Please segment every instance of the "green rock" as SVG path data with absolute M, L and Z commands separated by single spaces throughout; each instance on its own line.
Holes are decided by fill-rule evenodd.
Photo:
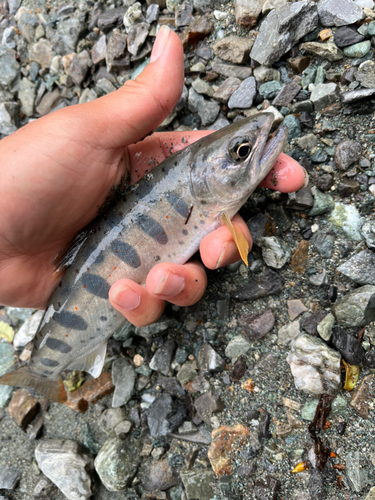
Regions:
M 120 440 L 116 438 L 110 438 L 104 445 L 99 452 L 94 462 L 95 468 L 104 486 L 110 491 L 123 491 L 129 486 L 137 471 L 140 461 L 139 448 L 127 440 Z
M 188 500 L 198 499 L 201 500 L 213 500 L 215 496 L 214 492 L 211 485 L 215 480 L 215 476 L 212 470 L 191 470 L 190 471 L 182 472 L 180 474 L 185 489 L 185 493 Z
M 334 209 L 335 205 L 334 201 L 330 195 L 324 193 L 317 189 L 315 189 L 314 199 L 314 203 L 312 208 L 309 212 L 309 216 L 315 216 L 330 212 Z
M 130 322 L 126 321 L 126 323 L 113 334 L 113 338 L 118 341 L 124 341 L 130 338 L 134 334 L 135 328 Z
M 375 320 L 375 286 L 371 285 L 365 285 L 354 290 L 345 295 L 334 304 L 333 309 L 334 314 L 339 325 L 342 326 L 352 328 L 365 326 Z
M 279 92 L 283 86 L 281 82 L 274 80 L 262 84 L 259 88 L 259 93 L 266 99 L 271 99 L 275 97 Z
M 331 408 L 331 413 L 334 415 L 344 415 L 347 413 L 347 409 L 348 403 L 344 396 L 340 395 L 337 395 L 335 399 L 333 400 Z
M 371 36 L 374 36 L 375 34 L 375 21 L 373 21 L 368 24 L 367 34 Z
M 0 343 L 0 376 L 15 370 L 18 366 L 17 360 L 12 346 L 8 341 L 2 340 Z M 0 407 L 6 407 L 10 401 L 14 388 L 10 386 L 0 386 Z
M 308 421 L 312 421 L 314 417 L 319 400 L 317 398 L 313 398 L 313 399 L 308 400 L 304 405 L 301 410 L 301 418 L 304 420 Z
M 330 313 L 329 312 L 317 326 L 317 330 L 320 336 L 323 340 L 328 341 L 330 338 L 332 334 L 332 329 L 335 322 L 335 320 L 334 316 Z
M 362 222 L 360 215 L 357 209 L 354 205 L 345 205 L 342 203 L 335 203 L 335 206 L 328 220 L 332 225 L 335 229 L 343 231 L 346 236 L 350 239 L 358 242 L 362 240 L 362 235 L 360 230 Z
M 0 386 L 0 408 L 4 408 L 7 407 L 11 399 L 12 395 L 14 391 L 14 387 L 8 386 Z
M 325 80 L 326 73 L 324 69 L 320 66 L 318 66 L 316 72 L 315 80 L 314 83 L 315 85 L 319 84 L 323 84 Z
M 251 348 L 251 344 L 241 335 L 238 335 L 231 339 L 227 346 L 225 350 L 225 355 L 229 358 L 233 360 L 244 354 Z
M 355 58 L 361 58 L 365 56 L 369 51 L 371 47 L 371 41 L 367 40 L 350 46 L 343 49 L 344 54 L 346 57 Z
M 301 126 L 299 120 L 294 115 L 290 114 L 291 115 L 287 115 L 284 119 L 283 124 L 286 125 L 289 131 L 288 137 L 288 141 L 292 140 L 290 139 L 301 137 Z
M 100 450 L 101 446 L 96 440 L 93 432 L 89 424 L 87 423 L 86 422 L 85 427 L 83 434 L 83 443 L 84 445 L 93 455 L 97 455 Z
M 326 154 L 322 150 L 318 149 L 312 156 L 311 154 L 310 160 L 314 163 L 322 163 L 326 162 L 328 158 Z
M 178 380 L 182 386 L 186 384 L 197 377 L 198 373 L 197 370 L 197 366 L 195 362 L 191 361 L 188 361 L 183 364 L 181 368 L 176 375 Z
M 301 459 L 305 453 L 305 449 L 295 449 L 288 452 L 288 458 L 294 462 L 296 462 Z
M 169 12 L 173 13 L 175 12 L 175 8 L 181 3 L 181 0 L 166 0 L 166 6 L 169 11 Z
M 313 68 L 309 67 L 303 71 L 302 82 L 301 82 L 303 89 L 308 89 L 309 85 L 315 82 L 317 72 L 317 68 Z

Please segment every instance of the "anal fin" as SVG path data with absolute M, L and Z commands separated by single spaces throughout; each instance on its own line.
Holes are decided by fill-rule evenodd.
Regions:
M 248 261 L 249 245 L 244 235 L 237 227 L 233 226 L 232 222 L 227 212 L 224 212 L 221 217 L 221 223 L 227 227 L 231 233 L 238 250 L 241 258 L 248 267 Z
M 66 369 L 73 370 L 79 370 L 84 371 L 90 374 L 93 378 L 98 378 L 102 371 L 106 355 L 107 342 L 102 343 L 96 349 L 87 355 L 83 357 L 74 360 Z
M 38 392 L 49 399 L 59 403 L 64 403 L 67 399 L 66 392 L 62 380 L 51 380 L 40 377 L 31 371 L 27 365 L 7 374 L 0 377 L 0 385 L 8 385 L 18 387 L 27 387 L 35 389 Z

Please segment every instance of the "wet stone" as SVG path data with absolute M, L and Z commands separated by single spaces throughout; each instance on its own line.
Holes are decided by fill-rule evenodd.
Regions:
M 210 391 L 198 397 L 195 401 L 194 406 L 199 416 L 206 424 L 211 425 L 211 420 L 212 414 L 220 412 L 224 410 L 224 404 L 220 397 L 215 395 Z
M 204 343 L 201 348 L 198 354 L 197 359 L 198 364 L 199 368 L 202 373 L 216 373 L 222 371 L 225 367 L 225 361 L 208 343 Z
M 299 244 L 297 248 L 291 257 L 290 266 L 292 270 L 298 274 L 304 274 L 305 270 L 308 260 L 308 255 L 309 243 L 303 239 Z
M 352 1 L 348 0 L 321 0 L 318 5 L 319 20 L 323 26 L 344 26 L 355 23 L 365 18 L 365 16 L 362 9 Z
M 340 389 L 341 385 L 340 356 L 337 352 L 330 348 L 321 340 L 306 334 L 301 334 L 292 342 L 290 351 L 287 358 L 289 364 L 293 375 L 296 388 L 311 395 L 318 395 L 322 393 L 326 393 L 332 395 L 336 395 Z
M 288 345 L 293 340 L 301 333 L 300 328 L 300 323 L 298 320 L 287 324 L 283 326 L 278 329 L 278 344 L 284 345 Z
M 312 244 L 315 249 L 324 259 L 328 259 L 332 257 L 335 240 L 334 234 L 329 233 L 324 232 L 326 231 L 319 230 L 313 236 L 311 240 Z
M 127 403 L 133 395 L 136 376 L 133 366 L 129 362 L 123 358 L 119 358 L 113 362 L 112 367 L 112 377 L 115 388 L 112 401 L 112 407 L 116 408 L 121 406 Z
M 187 500 L 194 500 L 199 498 L 199 500 L 213 500 L 215 496 L 214 492 L 211 485 L 215 482 L 215 475 L 211 470 L 197 469 L 192 470 L 180 473 L 180 474 L 184 487 Z
M 296 83 L 292 81 L 284 84 L 284 85 L 271 104 L 274 106 L 285 106 L 291 103 L 294 98 L 299 92 L 301 90 L 301 86 Z
M 147 421 L 151 436 L 157 437 L 166 435 L 172 432 L 180 426 L 186 417 L 186 412 L 185 407 L 174 403 L 170 395 L 162 394 L 156 398 L 147 411 Z
M 149 364 L 150 368 L 155 371 L 159 371 L 165 375 L 168 375 L 173 357 L 176 347 L 175 341 L 170 340 L 161 346 L 155 353 Z
M 375 94 L 375 89 L 358 89 L 360 90 L 355 90 L 347 92 L 345 92 L 341 94 L 341 100 L 342 104 L 349 104 L 357 101 L 360 100 L 373 97 Z
M 360 455 L 359 451 L 352 451 L 347 453 L 345 459 L 345 466 L 346 464 L 345 474 L 349 484 L 351 490 L 358 493 L 364 489 L 367 485 L 367 475 L 365 470 L 360 467 Z
M 266 264 L 270 267 L 277 269 L 281 268 L 290 260 L 291 254 L 290 250 L 283 240 L 274 236 L 269 237 L 263 237 L 257 239 L 257 245 L 262 248 L 262 256 Z
M 263 65 L 270 66 L 277 61 L 293 46 L 304 36 L 316 28 L 318 21 L 317 9 L 315 4 L 307 0 L 303 0 L 271 11 L 262 24 L 251 52 L 251 58 Z
M 21 475 L 21 471 L 19 469 L 12 467 L 1 466 L 0 469 L 0 489 L 13 490 L 16 486 Z
M 215 474 L 219 477 L 223 475 L 231 475 L 233 471 L 231 462 L 232 456 L 242 448 L 247 442 L 249 438 L 249 428 L 240 424 L 233 426 L 222 426 L 217 429 L 214 429 L 211 434 L 212 439 L 211 444 L 208 450 L 208 457 Z M 256 452 L 258 451 L 260 447 L 259 440 Z
M 373 416 L 373 405 L 371 405 L 371 401 L 373 401 L 375 393 L 375 375 L 373 374 L 371 375 L 367 375 L 362 379 L 360 383 L 352 394 L 350 404 L 355 410 L 362 418 L 367 419 Z
M 232 297 L 234 300 L 243 301 L 247 300 L 250 301 L 262 297 L 279 294 L 283 288 L 283 283 L 278 273 L 269 269 L 267 269 L 261 273 L 250 278 L 249 284 L 233 293 Z
M 241 335 L 237 335 L 231 339 L 227 346 L 225 350 L 225 355 L 229 358 L 233 360 L 237 359 L 240 356 L 244 354 L 251 348 L 251 344 Z
M 231 109 L 237 108 L 244 109 L 251 107 L 256 94 L 256 83 L 254 77 L 249 77 L 243 81 L 235 92 L 231 96 L 228 102 L 228 107 Z
M 332 328 L 333 329 L 329 344 L 337 350 L 347 362 L 351 365 L 360 365 L 364 358 L 365 352 L 363 348 L 361 343 L 355 337 L 339 327 Z
M 338 100 L 338 89 L 336 83 L 329 83 L 327 84 L 319 84 L 315 86 L 311 94 L 310 98 L 314 105 L 315 111 L 320 111 L 324 109 L 331 104 Z
M 44 423 L 44 416 L 41 412 L 40 414 L 36 416 L 32 422 L 27 426 L 26 431 L 26 432 L 30 439 L 37 439 L 41 437 L 43 425 Z
M 262 339 L 265 335 L 273 329 L 275 322 L 275 318 L 271 309 L 269 309 L 259 314 L 250 314 L 240 317 L 238 320 L 239 325 L 240 325 L 248 338 L 252 340 L 258 340 Z
M 93 463 L 91 455 L 83 453 L 76 442 L 71 440 L 49 439 L 45 439 L 35 448 L 35 457 L 39 468 L 62 492 L 69 500 L 83 500 L 91 497 L 92 493 L 91 489 L 92 485 L 91 473 L 93 470 Z
M 99 427 L 107 434 L 112 437 L 116 436 L 115 428 L 126 419 L 126 415 L 123 408 L 111 408 L 104 411 L 101 415 L 98 421 Z
M 335 31 L 334 40 L 337 46 L 341 48 L 355 44 L 363 41 L 365 37 L 358 32 L 355 26 L 344 26 Z
M 230 36 L 216 42 L 213 48 L 215 55 L 226 61 L 238 64 L 243 64 L 247 62 L 249 55 L 249 53 L 253 45 L 253 40 L 236 36 Z
M 110 438 L 104 445 L 99 452 L 94 462 L 96 471 L 105 487 L 110 491 L 123 491 L 129 486 L 137 471 L 140 460 L 139 451 L 138 447 L 132 442 L 120 440 L 116 438 Z
M 318 189 L 315 189 L 314 198 L 314 203 L 312 208 L 309 212 L 309 216 L 315 216 L 320 215 L 331 212 L 334 208 L 335 204 L 331 196 L 322 192 Z
M 339 325 L 351 328 L 365 326 L 375 320 L 375 286 L 369 285 L 365 285 L 354 290 L 346 294 L 333 305 L 333 312 Z
M 251 68 L 244 66 L 231 65 L 227 64 L 217 63 L 212 63 L 212 70 L 220 75 L 225 76 L 229 78 L 237 78 L 243 80 L 251 76 L 252 72 Z
M 347 261 L 339 266 L 337 269 L 339 272 L 351 279 L 360 285 L 375 285 L 375 256 L 374 252 L 367 250 L 363 250 L 356 254 Z
M 20 427 L 26 427 L 33 419 L 40 410 L 40 406 L 38 400 L 34 397 L 25 389 L 18 389 L 13 395 L 12 399 L 9 405 L 9 412 L 16 422 Z
M 220 106 L 216 102 L 205 100 L 203 96 L 199 94 L 192 88 L 189 89 L 188 105 L 189 109 L 194 113 L 198 113 L 201 120 L 203 126 L 206 126 L 214 122 L 218 115 L 220 111 Z

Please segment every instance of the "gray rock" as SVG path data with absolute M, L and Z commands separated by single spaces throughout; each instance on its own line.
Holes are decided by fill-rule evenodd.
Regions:
M 0 469 L 0 489 L 4 489 L 11 490 L 15 489 L 16 486 L 21 475 L 21 471 L 19 469 L 12 467 L 1 466 Z
M 150 325 L 143 327 L 137 327 L 135 330 L 135 334 L 147 339 L 152 337 L 152 336 L 161 334 L 165 333 L 169 329 L 171 329 L 177 326 L 177 322 L 174 318 L 168 319 L 162 317 L 160 320 Z
M 18 104 L 13 102 L 6 102 L 4 103 L 0 103 L 0 134 L 6 135 L 6 136 L 11 134 L 17 130 L 18 120 Z
M 16 14 L 20 6 L 21 6 L 22 0 L 8 0 L 9 12 L 10 15 L 12 16 Z
M 319 189 L 315 189 L 314 198 L 314 204 L 312 208 L 309 212 L 309 216 L 315 216 L 320 215 L 331 212 L 334 208 L 335 204 L 331 196 L 327 194 L 322 192 Z
M 0 342 L 0 376 L 1 376 L 14 370 L 18 367 L 17 359 L 14 352 L 12 345 L 8 342 L 4 341 Z M 14 388 L 10 386 L 0 386 L 0 409 L 7 406 L 11 398 Z
M 360 82 L 363 87 L 371 89 L 375 89 L 375 65 L 373 61 L 366 61 L 359 65 L 358 70 L 355 75 L 355 79 Z
M 330 338 L 331 338 L 333 326 L 335 322 L 335 317 L 330 313 L 329 313 L 318 323 L 317 327 L 317 331 L 322 339 L 328 342 Z
M 239 318 L 238 322 L 249 339 L 256 340 L 260 340 L 269 332 L 273 329 L 275 322 L 275 318 L 271 309 L 268 309 L 262 313 L 258 314 L 248 314 Z
M 158 17 L 159 17 L 160 7 L 158 4 L 152 4 L 148 6 L 146 13 L 146 21 L 149 25 L 150 24 L 153 22 L 157 21 Z
M 263 96 L 266 99 L 271 99 L 275 97 L 279 92 L 283 86 L 283 84 L 276 80 L 272 80 L 274 81 L 269 81 L 262 84 L 259 88 L 259 94 Z
M 137 23 L 141 23 L 145 21 L 142 10 L 142 6 L 140 2 L 136 2 L 128 8 L 124 16 L 123 20 L 126 32 L 129 33 L 130 29 L 136 25 Z
M 318 230 L 313 236 L 311 240 L 314 247 L 323 258 L 328 259 L 332 256 L 335 240 L 334 235 L 326 232 L 322 230 Z
M 254 76 L 257 82 L 260 84 L 271 81 L 280 81 L 280 72 L 276 69 L 265 66 L 259 66 L 255 68 L 254 69 Z
M 278 344 L 284 345 L 288 345 L 293 340 L 301 333 L 300 328 L 300 321 L 296 320 L 285 325 L 278 329 Z
M 95 66 L 97 64 L 106 58 L 106 53 L 107 47 L 106 40 L 106 36 L 103 34 L 95 44 L 92 49 L 91 54 L 92 61 Z
M 375 285 L 375 255 L 372 251 L 368 250 L 363 250 L 352 257 L 347 261 L 339 266 L 337 269 L 339 272 L 350 278 L 360 285 Z
M 37 62 L 41 68 L 49 68 L 51 64 L 54 55 L 53 53 L 52 46 L 49 40 L 41 38 L 37 43 L 33 44 L 29 52 L 29 58 L 30 62 Z
M 180 472 L 180 474 L 184 487 L 187 500 L 193 500 L 197 499 L 202 500 L 212 500 L 216 497 L 213 489 L 211 485 L 215 483 L 215 476 L 213 471 L 209 470 L 199 469 L 184 472 Z
M 315 111 L 320 111 L 324 109 L 331 104 L 338 101 L 339 97 L 338 96 L 338 86 L 334 83 L 330 83 L 328 84 L 319 84 L 315 86 L 311 94 L 310 98 L 314 105 Z
M 74 57 L 66 71 L 67 73 L 73 80 L 76 85 L 81 85 L 85 78 L 91 61 L 88 51 L 84 50 Z
M 325 495 L 324 482 L 323 475 L 318 469 L 314 468 L 311 474 L 308 483 L 309 500 L 319 500 L 324 499 Z
M 113 35 L 109 38 L 107 46 L 106 58 L 107 70 L 110 71 L 114 68 L 120 68 L 124 66 L 129 66 L 130 62 L 128 54 L 126 53 L 127 43 L 127 35 L 121 33 L 117 30 L 114 30 Z
M 254 42 L 249 38 L 245 38 L 237 36 L 229 36 L 217 42 L 216 43 L 213 48 L 215 55 L 219 57 L 224 60 L 234 63 L 239 64 L 243 64 L 247 62 L 249 54 Z
M 262 10 L 262 2 L 259 0 L 235 0 L 235 15 L 236 23 L 245 26 L 252 27 L 256 25 L 258 17 Z
M 296 138 L 300 137 L 302 132 L 301 127 L 300 121 L 294 115 L 290 114 L 285 117 L 283 121 L 283 125 L 287 126 L 288 130 L 288 141 L 290 141 L 294 138 Z
M 98 422 L 99 427 L 107 434 L 112 437 L 117 436 L 115 431 L 116 427 L 126 419 L 126 415 L 123 408 L 111 408 L 105 410 L 100 416 Z
M 197 376 L 198 375 L 197 368 L 195 363 L 190 361 L 186 361 L 182 366 L 178 372 L 176 376 L 181 385 L 183 386 L 192 380 L 194 380 Z
M 368 481 L 367 476 L 365 469 L 360 467 L 360 456 L 359 451 L 351 451 L 346 454 L 345 461 L 346 468 L 345 473 L 347 479 L 351 490 L 358 493 L 364 489 L 367 485 Z
M 4 30 L 2 40 L 2 45 L 10 49 L 14 49 L 16 48 L 17 34 L 13 26 L 10 26 Z
M 275 9 L 270 12 L 262 24 L 258 35 L 251 51 L 251 58 L 264 65 L 270 66 L 277 61 L 294 45 L 304 36 L 316 28 L 318 23 L 318 16 L 316 4 L 308 0 L 292 3 L 280 8 Z
M 137 472 L 140 461 L 139 448 L 134 442 L 125 441 L 115 438 L 110 438 L 104 445 L 99 452 L 94 462 L 96 471 L 105 487 L 110 491 L 124 491 L 130 484 Z
M 375 89 L 358 89 L 360 90 L 355 90 L 347 92 L 345 92 L 341 94 L 341 100 L 342 104 L 349 104 L 353 102 L 367 98 L 372 98 L 375 94 Z
M 93 101 L 94 100 L 98 97 L 96 93 L 93 89 L 86 88 L 82 93 L 79 100 L 79 104 L 81 104 Z
M 262 248 L 262 256 L 267 266 L 271 267 L 275 269 L 280 269 L 290 260 L 291 254 L 290 250 L 283 240 L 275 236 L 269 237 L 262 237 L 257 239 L 257 245 Z
M 13 84 L 20 73 L 20 64 L 16 61 L 14 51 L 5 48 L 4 46 L 0 45 L 0 88 L 7 89 L 11 89 L 12 84 Z
M 91 455 L 82 453 L 77 442 L 71 440 L 49 439 L 45 439 L 35 448 L 35 457 L 39 468 L 62 492 L 69 500 L 83 500 L 92 497 L 92 484 L 91 473 L 93 470 L 93 463 Z
M 306 187 L 301 189 L 296 192 L 288 194 L 287 207 L 292 208 L 298 210 L 304 210 L 313 206 L 313 197 L 311 191 L 311 184 L 309 183 Z
M 42 477 L 35 486 L 32 495 L 35 498 L 39 500 L 45 499 L 47 500 L 51 499 L 53 494 L 56 489 L 55 485 L 46 477 Z
M 133 366 L 125 359 L 121 357 L 113 362 L 112 367 L 112 377 L 115 388 L 112 401 L 112 407 L 115 408 L 119 407 L 127 403 L 130 399 L 133 394 L 136 376 Z
M 209 425 L 211 425 L 211 418 L 213 413 L 217 413 L 223 411 L 224 407 L 224 403 L 219 396 L 215 395 L 210 391 L 202 395 L 197 398 L 194 403 L 194 406 L 200 418 Z
M 150 368 L 155 371 L 158 371 L 162 373 L 167 376 L 169 373 L 171 364 L 176 347 L 174 340 L 169 340 L 160 347 L 155 353 L 149 364 Z
M 274 99 L 272 103 L 273 106 L 285 106 L 291 103 L 294 98 L 299 92 L 301 90 L 301 86 L 294 82 L 291 81 L 284 84 L 280 91 Z
M 341 48 L 355 44 L 363 41 L 366 38 L 360 34 L 354 26 L 344 26 L 335 31 L 334 40 L 336 45 Z
M 252 72 L 251 68 L 244 66 L 238 66 L 226 64 L 216 63 L 212 63 L 212 70 L 217 73 L 224 76 L 233 78 L 237 78 L 243 80 L 251 76 Z
M 366 500 L 375 500 L 375 486 L 373 487 L 372 487 L 368 493 L 368 494 L 365 499 Z
M 206 82 L 205 81 L 200 79 L 201 78 L 197 78 L 193 81 L 192 86 L 196 92 L 200 94 L 204 94 L 210 97 L 214 96 L 214 91 L 212 87 Z
M 126 7 L 117 7 L 119 8 L 110 9 L 106 11 L 101 13 L 98 17 L 97 24 L 98 28 L 102 31 L 107 32 L 116 27 L 121 25 L 123 22 L 123 18 L 126 11 Z
M 343 26 L 356 23 L 358 21 L 363 20 L 365 16 L 363 9 L 350 0 L 320 0 L 318 4 L 318 11 L 320 23 L 324 26 Z
M 241 84 L 241 80 L 239 78 L 229 77 L 222 83 L 218 89 L 214 92 L 213 97 L 221 103 L 226 104 L 234 92 L 238 89 Z
M 225 355 L 233 361 L 237 359 L 240 356 L 246 353 L 251 348 L 251 344 L 241 335 L 237 335 L 231 339 L 227 346 L 225 350 Z
M 37 331 L 40 322 L 44 314 L 44 311 L 37 311 L 25 321 L 15 335 L 13 342 L 13 345 L 16 350 L 21 350 L 24 346 L 33 340 Z
M 289 364 L 294 378 L 295 385 L 297 389 L 312 395 L 318 395 L 324 393 L 334 395 L 338 393 L 341 387 L 341 377 L 340 364 L 341 356 L 335 351 L 327 346 L 324 341 L 307 334 L 302 334 L 292 341 L 291 348 L 287 358 Z
M 201 348 L 198 354 L 197 359 L 198 364 L 199 368 L 202 373 L 216 373 L 222 371 L 225 367 L 225 360 L 212 348 L 210 344 L 204 343 Z
M 179 479 L 174 473 L 172 468 L 167 459 L 163 459 L 165 460 L 160 460 L 151 466 L 143 482 L 143 486 L 146 491 L 155 491 L 153 490 L 165 491 L 179 483 Z
M 250 301 L 262 297 L 279 294 L 283 288 L 283 283 L 277 272 L 267 269 L 260 274 L 254 276 L 250 279 L 249 284 L 233 293 L 232 298 L 239 301 Z
M 203 126 L 206 126 L 214 122 L 218 115 L 220 111 L 220 106 L 216 102 L 205 100 L 203 96 L 199 94 L 192 88 L 189 89 L 188 105 L 189 109 L 194 113 L 198 113 L 201 120 Z
M 56 51 L 62 55 L 71 53 L 76 51 L 76 47 L 80 36 L 84 29 L 83 23 L 78 19 L 72 16 L 71 18 L 61 21 L 58 25 L 56 33 L 54 40 L 54 47 Z
M 186 417 L 186 408 L 180 404 L 175 404 L 170 395 L 163 394 L 155 398 L 155 399 L 147 411 L 147 420 L 151 436 L 158 437 L 167 435 L 177 429 L 182 423 Z
M 339 169 L 346 171 L 350 166 L 361 158 L 362 152 L 362 144 L 358 141 L 352 140 L 348 140 L 342 142 L 337 145 L 335 153 L 335 161 Z
M 375 224 L 371 222 L 365 222 L 362 227 L 361 231 L 368 247 L 369 248 L 373 250 L 375 249 Z
M 116 425 L 115 430 L 115 435 L 120 439 L 125 439 L 127 435 L 130 432 L 132 425 L 131 421 L 125 420 Z
M 36 111 L 42 116 L 43 116 L 49 113 L 55 108 L 62 102 L 62 97 L 60 93 L 59 89 L 56 88 L 55 90 L 51 92 L 47 92 L 43 97 L 40 102 L 36 108 Z
M 149 29 L 149 24 L 144 22 L 140 22 L 131 27 L 128 32 L 128 50 L 132 55 L 136 56 L 139 52 L 145 41 L 148 35 Z
M 256 83 L 254 77 L 251 76 L 243 81 L 239 87 L 231 96 L 228 102 L 228 107 L 231 109 L 237 108 L 242 109 L 250 108 L 256 95 Z
M 366 325 L 375 320 L 375 286 L 369 285 L 365 285 L 350 292 L 338 300 L 333 306 L 333 312 L 339 325 L 350 328 L 367 326 Z
M 20 83 L 18 89 L 18 97 L 21 102 L 21 112 L 28 116 L 32 116 L 34 111 L 35 89 L 35 85 L 26 78 L 23 78 Z
M 188 26 L 193 23 L 195 19 L 193 15 L 192 16 L 193 10 L 193 6 L 188 4 L 183 3 L 182 5 L 178 5 L 175 10 L 175 25 L 177 28 L 181 27 Z M 149 22 L 147 19 L 146 17 L 147 22 Z
M 344 56 L 342 51 L 332 42 L 321 43 L 319 42 L 307 42 L 300 45 L 300 49 L 311 53 L 314 55 L 325 58 L 329 61 L 334 61 L 342 59 Z

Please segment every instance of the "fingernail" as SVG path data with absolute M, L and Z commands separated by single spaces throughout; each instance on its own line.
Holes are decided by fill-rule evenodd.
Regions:
M 307 187 L 307 186 L 309 182 L 309 176 L 305 168 L 302 167 L 304 171 L 305 180 L 304 183 L 303 188 Z
M 112 296 L 112 302 L 116 303 L 120 307 L 125 310 L 128 311 L 134 310 L 140 303 L 141 298 L 139 294 L 129 287 L 120 290 Z
M 226 252 L 226 247 L 227 249 L 226 243 L 222 248 L 222 249 L 216 264 L 216 268 L 217 270 L 220 266 L 221 267 L 224 256 Z
M 159 30 L 152 51 L 151 55 L 150 60 L 151 63 L 155 62 L 162 54 L 166 46 L 170 32 L 171 31 L 169 27 L 165 25 L 163 25 Z
M 160 295 L 174 296 L 178 294 L 183 290 L 185 283 L 184 278 L 176 274 L 163 269 L 161 269 L 157 284 L 152 293 Z

